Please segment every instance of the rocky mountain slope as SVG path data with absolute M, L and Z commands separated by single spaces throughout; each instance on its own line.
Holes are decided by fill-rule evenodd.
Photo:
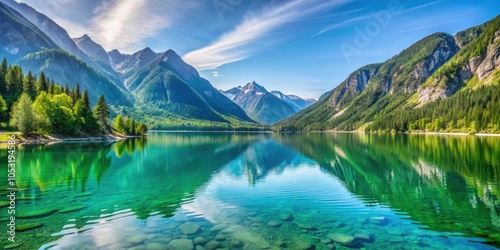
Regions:
M 78 38 L 74 38 L 73 40 L 76 44 L 80 50 L 93 59 L 97 61 L 105 64 L 109 66 L 110 66 L 110 61 L 109 57 L 107 53 L 102 46 L 94 42 L 89 36 L 85 34 L 84 36 Z
M 282 92 L 274 90 L 274 91 L 269 92 L 274 95 L 280 99 L 290 104 L 295 110 L 297 112 L 315 103 L 316 101 L 317 100 L 311 98 L 309 99 L 304 99 L 298 96 L 294 95 L 287 95 L 282 93 Z
M 147 120 L 152 127 L 171 128 L 230 129 L 254 127 L 258 125 L 245 114 L 243 110 L 219 92 L 206 80 L 202 78 L 194 68 L 184 63 L 178 55 L 171 50 L 161 53 L 155 53 L 149 47 L 130 55 L 122 54 L 115 49 L 108 53 L 87 35 L 72 40 L 63 28 L 49 18 L 27 5 L 10 0 L 0 0 L 0 15 L 2 34 L 0 41 L 0 57 L 6 57 L 9 61 L 37 74 L 43 71 L 49 78 L 63 85 L 67 84 L 73 88 L 79 83 L 82 91 L 88 89 L 91 102 L 95 103 L 99 95 L 103 94 L 116 112 L 133 117 L 139 120 Z
M 273 124 L 297 112 L 295 107 L 293 105 L 286 102 L 277 97 L 273 94 L 269 92 L 262 86 L 253 81 L 247 84 L 243 87 L 234 88 L 227 91 L 223 91 L 223 93 L 242 108 L 247 113 L 249 117 L 263 124 Z
M 128 88 L 136 97 L 138 102 L 143 105 L 152 105 L 158 107 L 167 112 L 193 119 L 200 119 L 218 122 L 227 122 L 229 118 L 249 122 L 253 122 L 245 113 L 242 109 L 232 102 L 213 87 L 207 80 L 203 79 L 193 67 L 187 64 L 172 50 L 168 50 L 158 56 L 158 58 L 132 75 L 126 83 Z M 143 51 L 134 58 L 141 58 L 140 54 L 149 52 Z M 135 66 L 144 61 L 136 61 Z
M 324 94 L 316 104 L 275 125 L 275 130 L 354 130 L 358 129 L 404 131 L 414 130 L 460 132 L 500 132 L 500 114 L 495 107 L 499 105 L 500 65 L 500 16 L 484 24 L 460 32 L 453 36 L 443 33 L 436 33 L 421 40 L 384 63 L 368 65 L 357 70 L 335 89 Z
M 30 53 L 39 51 L 42 48 L 46 48 L 57 49 L 58 47 L 49 37 L 19 13 L 1 2 L 0 3 L 0 34 L 1 32 L 0 41 L 0 57 L 15 63 L 25 55 Z
M 315 104 L 293 116 L 277 124 L 277 130 L 322 130 L 326 129 L 347 130 L 357 129 L 369 122 L 378 115 L 390 112 L 404 104 L 434 72 L 451 58 L 459 49 L 453 36 L 443 33 L 436 33 L 421 40 L 384 63 L 368 65 L 359 69 L 349 76 L 346 80 Z

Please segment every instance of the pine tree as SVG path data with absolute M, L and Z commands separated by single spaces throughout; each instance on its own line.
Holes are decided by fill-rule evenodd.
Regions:
M 15 100 L 23 91 L 23 76 L 21 67 L 16 65 L 16 66 L 11 67 L 8 71 L 6 75 L 6 80 L 7 91 L 8 95 L 13 96 Z
M 51 82 L 49 86 L 48 91 L 50 95 L 54 95 L 55 91 L 55 86 L 54 82 Z
M 81 93 L 80 84 L 78 83 L 76 84 L 75 93 L 75 97 L 74 95 L 75 101 L 81 99 L 82 95 Z
M 71 96 L 71 91 L 69 87 L 69 85 L 67 82 L 65 87 L 63 87 L 63 92 L 69 96 Z
M 37 94 L 36 89 L 36 80 L 31 71 L 29 71 L 27 75 L 24 77 L 23 86 L 23 92 L 26 93 L 33 99 L 35 98 Z
M 89 97 L 88 92 L 89 91 L 85 90 L 81 99 L 83 100 L 85 108 L 86 107 L 90 112 L 91 110 L 90 102 Z
M 7 105 L 5 101 L 1 95 L 0 96 L 0 121 L 2 121 L 6 118 L 7 112 L 6 113 L 7 109 Z
M 92 111 L 90 102 L 88 92 L 86 89 L 83 94 L 81 99 L 76 103 L 81 102 L 81 107 L 82 105 L 80 116 L 84 119 L 84 123 L 82 128 L 84 132 L 91 133 L 95 133 L 99 130 L 99 126 L 100 127 L 94 114 Z
M 43 91 L 48 91 L 48 82 L 46 77 L 44 73 L 45 72 L 41 72 L 41 73 L 38 79 L 37 84 L 37 92 L 38 94 L 42 92 Z
M 8 71 L 8 63 L 6 59 L 5 57 L 0 65 L 0 95 L 4 95 L 7 94 L 7 88 L 5 80 L 5 77 Z
M 109 124 L 110 108 L 109 106 L 106 102 L 104 95 L 101 95 L 98 100 L 98 102 L 95 109 L 95 115 L 97 119 L 98 124 L 100 125 L 101 131 L 106 133 L 109 132 L 110 128 Z

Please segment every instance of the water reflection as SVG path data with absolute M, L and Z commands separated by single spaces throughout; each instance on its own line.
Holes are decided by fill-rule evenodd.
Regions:
M 299 134 L 295 135 L 278 135 L 278 140 L 317 161 L 323 169 L 342 180 L 347 188 L 367 201 L 373 201 L 387 205 L 394 209 L 408 213 L 412 219 L 436 231 L 461 233 L 471 236 L 484 238 L 491 243 L 498 246 L 500 242 L 500 205 L 499 201 L 500 175 L 500 144 L 498 138 L 434 136 L 371 135 L 359 134 L 350 135 L 334 134 Z
M 467 242 L 486 240 L 490 246 L 500 246 L 499 204 L 500 172 L 500 140 L 496 138 L 382 135 L 338 134 L 273 134 L 177 133 L 153 133 L 146 139 L 125 140 L 112 144 L 63 144 L 22 148 L 18 153 L 19 215 L 18 224 L 42 223 L 38 228 L 19 233 L 19 239 L 25 249 L 35 249 L 46 243 L 45 247 L 71 248 L 84 246 L 107 249 L 131 248 L 136 246 L 161 247 L 170 246 L 175 239 L 187 238 L 195 246 L 195 237 L 219 242 L 218 247 L 252 249 L 278 246 L 291 249 L 314 247 L 321 249 L 340 245 L 329 238 L 330 233 L 370 236 L 371 242 L 356 240 L 352 246 L 374 248 L 401 247 L 432 248 L 488 248 L 484 245 Z M 187 222 L 200 228 L 192 235 L 179 228 Z M 372 217 L 382 217 L 387 221 L 381 225 L 372 223 Z

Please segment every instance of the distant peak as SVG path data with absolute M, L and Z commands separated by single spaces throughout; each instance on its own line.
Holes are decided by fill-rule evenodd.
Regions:
M 156 53 L 149 47 L 147 47 L 140 51 L 141 52 L 147 52 L 150 53 L 148 52 Z
M 169 49 L 163 53 L 164 55 L 169 56 L 173 56 L 177 57 L 181 58 L 180 57 L 174 50 L 170 49 Z
M 93 41 L 92 40 L 87 34 L 85 34 L 82 36 L 77 38 L 73 38 L 73 39 L 75 42 L 79 42 L 87 40 Z
M 114 49 L 108 52 L 109 53 L 117 53 L 121 54 L 121 53 L 118 49 Z
M 267 90 L 265 88 L 254 81 L 253 81 L 249 83 L 242 88 L 245 89 L 250 90 L 254 89 L 259 92 L 267 92 Z

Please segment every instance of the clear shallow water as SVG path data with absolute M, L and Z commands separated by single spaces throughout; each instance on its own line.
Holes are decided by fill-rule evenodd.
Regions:
M 113 144 L 64 144 L 48 146 L 27 146 L 19 150 L 17 175 L 19 188 L 17 215 L 33 217 L 16 219 L 17 224 L 40 223 L 39 227 L 16 234 L 20 249 L 177 249 L 187 248 L 274 249 L 360 249 L 495 249 L 500 246 L 500 138 L 386 135 L 330 134 L 276 134 L 170 133 L 152 133 L 148 138 L 124 141 Z M 5 222 L 7 209 L 3 206 L 0 219 Z M 6 235 L 0 239 L 1 246 L 7 246 Z M 6 177 L 6 166 L 2 165 L 2 172 Z M 1 150 L 3 160 L 7 152 Z M 346 240 L 343 245 L 332 240 L 341 241 Z

